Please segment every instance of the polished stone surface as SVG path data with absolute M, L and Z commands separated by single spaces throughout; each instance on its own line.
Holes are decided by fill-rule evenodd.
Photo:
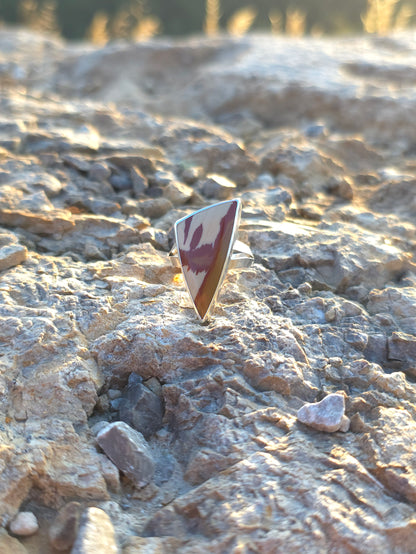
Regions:
M 177 246 L 183 274 L 189 292 L 199 317 L 203 319 L 207 316 L 222 282 L 235 238 L 241 208 L 238 199 L 219 203 L 199 211 L 177 222 L 176 227 Z

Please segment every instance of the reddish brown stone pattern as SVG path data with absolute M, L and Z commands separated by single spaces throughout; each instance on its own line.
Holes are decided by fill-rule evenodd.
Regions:
M 239 213 L 239 204 L 237 200 L 223 202 L 197 212 L 178 222 L 176 226 L 177 245 L 183 273 L 186 283 L 197 312 L 202 320 L 206 317 L 222 280 L 224 267 L 227 263 L 232 246 L 231 242 L 235 235 L 235 228 Z

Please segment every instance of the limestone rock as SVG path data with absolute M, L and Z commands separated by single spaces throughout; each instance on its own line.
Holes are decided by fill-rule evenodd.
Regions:
M 345 403 L 344 396 L 340 394 L 329 394 L 324 399 L 317 403 L 307 403 L 298 410 L 297 415 L 298 420 L 311 427 L 320 431 L 331 432 L 338 431 L 342 425 L 344 430 L 346 425 L 344 418 Z
M 17 238 L 14 234 L 10 233 L 0 233 L 0 271 L 2 271 L 18 265 L 26 260 L 27 256 L 27 248 L 24 246 L 18 243 Z
M 236 186 L 232 181 L 220 175 L 208 175 L 206 180 L 203 183 L 201 189 L 202 193 L 208 198 L 215 198 L 219 200 L 225 200 L 229 198 L 234 194 L 235 194 Z
M 354 226 L 344 225 L 342 237 L 331 227 L 322 230 L 306 225 L 294 225 L 289 220 L 276 224 L 270 224 L 270 232 L 264 233 L 267 240 L 263 241 L 263 233 L 253 233 L 252 245 L 256 247 L 260 253 L 264 252 L 267 266 L 284 276 L 284 272 L 290 267 L 292 277 L 287 278 L 295 286 L 306 280 L 315 282 L 320 288 L 325 287 L 341 291 L 361 283 L 369 289 L 387 284 L 394 276 L 407 271 L 411 266 L 409 258 L 401 249 L 388 245 L 376 234 L 375 236 Z M 320 243 L 320 249 L 311 248 L 311 241 L 317 239 Z M 354 243 L 348 239 L 354 235 Z M 295 268 L 299 268 L 297 273 L 293 273 Z
M 0 224 L 12 227 L 19 227 L 26 229 L 32 233 L 49 234 L 62 233 L 72 228 L 74 224 L 71 220 L 69 212 L 62 210 L 53 210 L 42 213 L 34 213 L 26 209 L 16 209 L 0 208 Z
M 99 445 L 111 460 L 136 486 L 141 487 L 145 486 L 152 480 L 154 473 L 154 462 L 152 454 L 142 434 L 128 426 L 125 422 L 119 421 L 107 426 L 99 432 L 96 438 Z
M 305 194 L 312 194 L 317 192 L 322 186 L 322 184 L 329 180 L 333 175 L 342 172 L 342 167 L 331 159 L 313 148 L 302 146 L 294 146 L 292 143 L 287 145 L 279 143 L 277 147 L 273 143 L 261 151 L 262 159 L 262 168 L 274 174 L 281 173 L 294 180 L 296 191 L 301 187 L 305 189 Z
M 146 217 L 153 218 L 159 218 L 166 214 L 169 210 L 173 208 L 173 204 L 171 202 L 168 198 L 154 198 L 156 199 L 143 200 L 139 201 L 137 205 L 137 213 Z
M 89 507 L 85 512 L 82 518 L 77 538 L 71 550 L 71 554 L 91 554 L 99 552 L 105 552 L 109 554 L 118 554 L 118 549 L 115 538 L 113 525 L 108 515 L 103 510 L 93 507 Z
M 164 195 L 167 199 L 171 201 L 174 206 L 182 205 L 189 201 L 193 195 L 193 189 L 186 184 L 175 181 L 171 181 L 167 185 L 164 190 Z

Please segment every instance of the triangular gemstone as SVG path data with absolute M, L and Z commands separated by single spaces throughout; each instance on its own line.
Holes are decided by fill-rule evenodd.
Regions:
M 177 221 L 175 225 L 176 242 L 183 275 L 198 316 L 204 320 L 213 306 L 215 299 L 226 273 L 237 231 L 241 212 L 241 204 L 239 200 L 235 199 L 216 204 L 200 210 L 188 216 Z

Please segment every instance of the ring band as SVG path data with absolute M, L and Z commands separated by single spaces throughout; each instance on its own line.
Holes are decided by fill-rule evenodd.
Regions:
M 248 268 L 253 264 L 254 259 L 253 255 L 249 246 L 244 243 L 240 241 L 236 240 L 234 244 L 231 256 L 229 262 L 228 269 L 233 269 Z M 173 266 L 180 268 L 181 266 L 180 260 L 178 254 L 177 248 L 175 245 L 171 250 L 168 255 Z
M 253 255 L 248 245 L 236 240 L 237 233 L 241 215 L 241 200 L 233 199 L 215 204 L 199 210 L 177 221 L 174 226 L 176 244 L 169 254 L 172 264 L 181 268 L 185 283 L 197 314 L 200 320 L 204 321 L 214 307 L 216 299 L 228 269 L 249 267 L 253 261 Z

